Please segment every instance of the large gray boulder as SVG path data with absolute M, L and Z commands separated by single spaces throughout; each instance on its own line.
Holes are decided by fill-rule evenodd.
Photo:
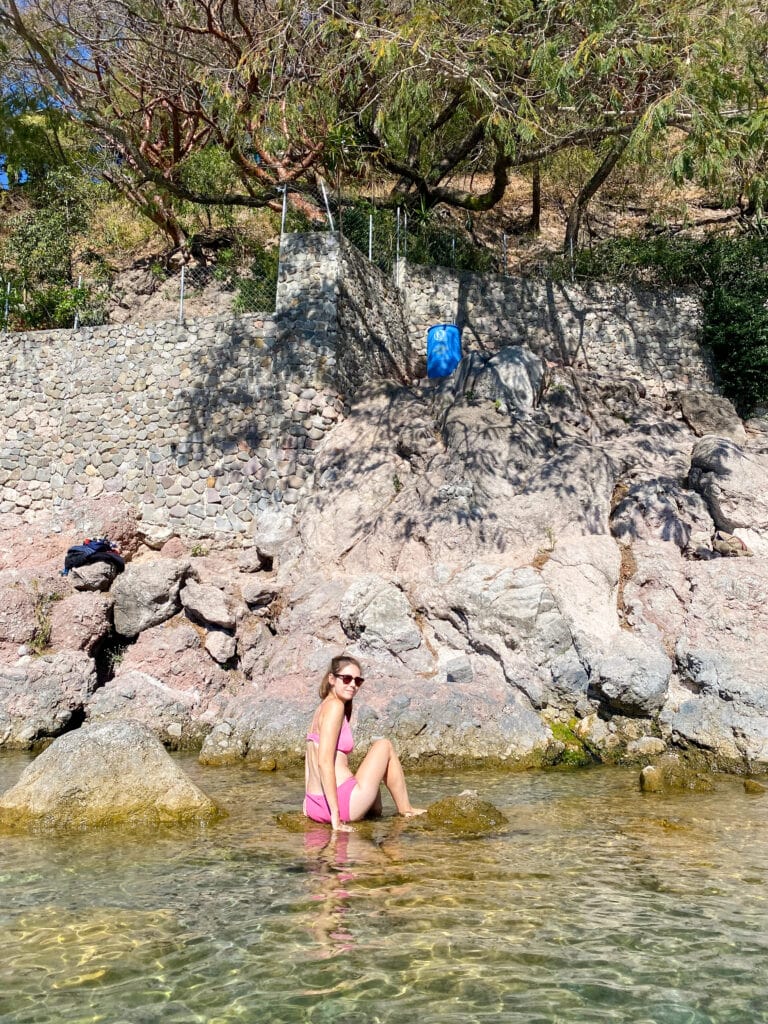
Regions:
M 418 648 L 422 640 L 420 631 L 414 619 L 412 609 L 404 593 L 394 585 L 379 577 L 368 576 L 355 581 L 343 597 L 339 613 L 341 623 L 350 639 L 360 640 L 361 649 L 385 650 L 397 654 Z
M 204 794 L 172 760 L 161 744 L 149 730 L 132 721 L 86 726 L 60 737 L 26 769 L 17 783 L 0 798 L 0 826 L 16 831 L 44 828 L 76 829 L 111 826 L 144 826 L 195 821 L 210 821 L 221 813 L 211 799 Z
M 739 528 L 746 528 L 761 534 L 768 532 L 768 455 L 744 450 L 728 439 L 709 435 L 701 438 L 692 449 L 689 483 L 704 496 L 717 529 L 732 533 Z
M 685 420 L 697 436 L 712 435 L 727 438 L 737 444 L 742 445 L 746 443 L 747 437 L 745 428 L 733 405 L 727 398 L 707 392 L 695 391 L 688 391 L 680 394 L 680 409 Z
M 69 576 L 75 589 L 79 591 L 107 591 L 120 572 L 118 567 L 114 562 L 98 561 L 70 569 Z
M 663 731 L 677 745 L 708 752 L 712 763 L 724 769 L 748 771 L 768 765 L 768 706 L 763 681 L 746 678 L 744 673 L 739 673 L 731 658 L 712 650 L 687 650 L 680 648 L 679 657 L 682 673 L 692 688 L 702 686 L 699 692 L 680 688 L 662 710 L 660 721 Z
M 42 742 L 63 732 L 83 716 L 85 704 L 98 686 L 94 661 L 83 651 L 63 650 L 54 654 L 32 659 L 28 657 L 13 666 L 0 665 L 0 747 L 15 749 L 31 749 Z
M 114 624 L 117 632 L 126 637 L 135 637 L 141 632 L 170 618 L 180 609 L 180 587 L 190 570 L 189 561 L 172 559 L 160 559 L 151 562 L 129 565 L 113 586 L 112 593 L 114 600 Z
M 187 580 L 180 594 L 181 602 L 187 612 L 192 618 L 207 624 L 227 629 L 234 629 L 236 622 L 236 616 L 231 604 L 221 590 L 215 586 L 207 584 L 200 584 L 193 580 Z
M 622 630 L 613 638 L 607 655 L 599 659 L 591 678 L 592 685 L 610 709 L 621 714 L 648 717 L 657 712 L 664 702 L 672 669 L 672 663 L 660 644 L 654 644 Z
M 507 346 L 492 356 L 485 356 L 478 352 L 472 352 L 463 358 L 453 376 L 450 385 L 453 396 L 458 399 L 467 398 L 472 402 L 488 400 L 519 410 L 532 410 L 537 403 L 544 379 L 544 369 L 541 359 L 529 350 L 520 346 Z

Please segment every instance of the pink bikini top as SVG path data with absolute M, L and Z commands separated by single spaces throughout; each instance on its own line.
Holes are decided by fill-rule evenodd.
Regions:
M 336 750 L 348 755 L 353 750 L 354 742 L 350 725 L 346 717 L 344 717 L 337 743 Z M 320 740 L 319 733 L 307 733 L 306 739 L 319 744 Z

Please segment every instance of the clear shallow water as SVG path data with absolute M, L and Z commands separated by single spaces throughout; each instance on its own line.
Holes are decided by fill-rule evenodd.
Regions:
M 684 1024 L 768 1021 L 768 797 L 746 796 L 738 780 L 722 779 L 718 793 L 670 798 L 640 796 L 634 771 L 603 769 L 571 773 L 473 774 L 413 777 L 412 798 L 422 804 L 472 786 L 507 812 L 512 824 L 504 835 L 472 840 L 427 833 L 392 817 L 331 843 L 324 827 L 299 835 L 277 827 L 274 815 L 297 805 L 303 791 L 299 774 L 262 774 L 249 769 L 203 769 L 191 758 L 181 759 L 189 773 L 230 811 L 230 818 L 213 827 L 144 837 L 110 834 L 2 839 L 0 865 L 0 1021 L 17 1024 L 186 1022 L 239 1022 L 343 1024 L 470 1024 L 478 1022 L 521 1024 Z M 13 783 L 28 760 L 20 755 L 0 755 L 0 791 Z

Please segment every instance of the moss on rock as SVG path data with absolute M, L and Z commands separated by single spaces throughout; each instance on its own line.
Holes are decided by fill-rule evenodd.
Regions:
M 428 825 L 464 835 L 482 835 L 499 831 L 508 824 L 508 820 L 504 814 L 490 802 L 481 799 L 475 794 L 465 793 L 457 796 L 447 797 L 430 805 L 425 816 Z

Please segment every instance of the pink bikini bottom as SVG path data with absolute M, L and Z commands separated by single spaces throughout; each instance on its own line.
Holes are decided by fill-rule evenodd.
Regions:
M 313 794 L 307 793 L 304 802 L 304 813 L 312 820 L 322 823 L 331 823 L 330 809 L 325 794 Z M 351 795 L 356 785 L 356 778 L 352 776 L 337 787 L 337 791 L 340 819 L 344 823 L 350 821 L 350 805 Z

